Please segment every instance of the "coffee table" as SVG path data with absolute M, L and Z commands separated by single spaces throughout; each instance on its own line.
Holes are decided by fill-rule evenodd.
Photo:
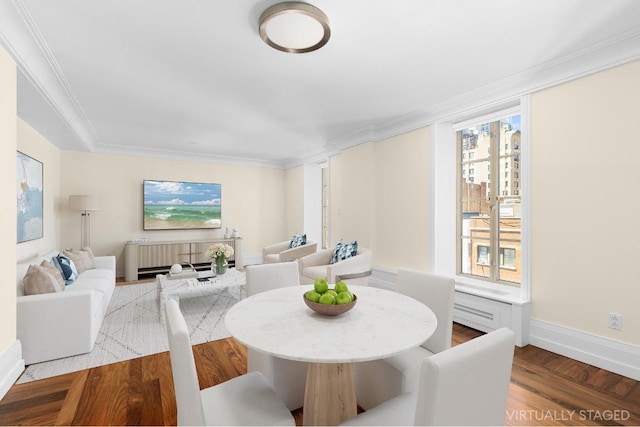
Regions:
M 159 303 L 160 305 L 161 321 L 165 323 L 165 304 L 168 299 L 192 298 L 208 294 L 220 292 L 223 289 L 235 286 L 240 286 L 245 284 L 245 273 L 237 270 L 234 268 L 229 268 L 224 274 L 215 276 L 210 270 L 207 270 L 198 272 L 198 278 L 207 278 L 210 280 L 201 282 L 196 278 L 188 278 L 170 279 L 168 275 L 157 275 L 156 277 L 160 293 Z

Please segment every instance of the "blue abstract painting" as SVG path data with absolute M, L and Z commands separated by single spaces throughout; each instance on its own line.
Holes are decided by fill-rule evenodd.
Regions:
M 18 151 L 17 154 L 17 243 L 38 239 L 43 237 L 43 164 L 40 162 Z

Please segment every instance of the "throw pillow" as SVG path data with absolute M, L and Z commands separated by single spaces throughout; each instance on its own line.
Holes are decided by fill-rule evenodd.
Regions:
M 306 243 L 307 237 L 306 233 L 301 235 L 299 234 L 294 234 L 291 239 L 289 246 L 289 248 L 293 248 L 305 245 Z
M 96 268 L 95 260 L 92 253 L 90 249 L 86 248 L 81 250 L 73 250 L 67 249 L 62 252 L 73 261 L 77 269 L 79 274 L 87 270 L 94 269 Z
M 65 285 L 69 285 L 73 283 L 77 279 L 78 275 L 77 269 L 75 265 L 71 259 L 61 254 L 51 259 L 54 264 L 60 271 L 62 275 L 65 280 Z
M 85 269 L 94 269 L 96 268 L 95 257 L 90 247 L 86 247 L 81 250 L 81 251 L 85 253 L 85 263 L 86 261 Z
M 357 253 L 358 244 L 355 240 L 350 243 L 345 243 L 341 240 L 337 243 L 333 252 L 330 264 L 334 264 L 342 260 L 355 256 Z
M 58 287 L 56 280 L 53 275 L 49 273 L 46 269 L 35 265 L 30 265 L 23 279 L 25 295 L 30 295 L 50 293 L 60 292 L 61 291 Z
M 54 264 L 47 260 L 43 260 L 40 265 L 40 267 L 49 273 L 55 280 L 59 291 L 64 290 L 65 286 L 65 281 L 61 273 Z

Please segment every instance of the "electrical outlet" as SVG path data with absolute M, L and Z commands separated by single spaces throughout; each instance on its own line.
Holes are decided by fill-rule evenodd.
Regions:
M 622 316 L 621 314 L 613 313 L 609 313 L 608 316 L 608 327 L 612 329 L 621 330 L 622 330 Z

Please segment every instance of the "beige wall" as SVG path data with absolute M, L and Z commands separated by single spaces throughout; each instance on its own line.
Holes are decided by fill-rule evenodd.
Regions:
M 59 219 L 60 207 L 66 202 L 60 199 L 60 155 L 61 151 L 25 122 L 18 118 L 17 123 L 17 142 L 18 150 L 43 163 L 43 238 L 17 244 L 17 261 L 24 260 L 59 249 Z
M 640 273 L 638 268 L 640 227 L 638 196 L 640 145 L 635 127 L 640 115 L 640 60 L 632 63 L 537 93 L 532 96 L 532 218 L 531 222 L 532 246 L 532 317 L 549 322 L 636 345 L 640 344 L 640 309 Z M 607 329 L 607 316 L 610 311 L 623 314 L 623 331 Z
M 374 255 L 375 265 L 392 269 L 402 267 L 425 271 L 429 270 L 429 256 L 430 240 L 429 227 L 431 215 L 429 201 L 432 196 L 429 178 L 430 150 L 430 129 L 426 127 L 376 143 L 373 176 L 375 184 L 373 189 L 375 209 L 376 250 Z
M 0 49 L 0 181 L 11 184 L 0 186 L 0 203 L 4 212 L 0 226 L 1 246 L 0 269 L 6 279 L 0 283 L 0 356 L 11 345 L 16 341 L 16 294 L 15 283 L 12 279 L 16 274 L 15 258 L 16 254 L 16 228 L 17 224 L 16 197 L 16 150 L 17 146 L 16 139 L 17 98 L 16 91 L 16 67 L 13 61 L 1 46 Z
M 331 246 L 341 238 L 347 241 L 358 240 L 359 244 L 373 250 L 374 256 L 373 264 L 378 267 L 393 269 L 401 267 L 423 270 L 428 270 L 429 238 L 428 226 L 430 222 L 429 201 L 431 196 L 429 178 L 430 146 L 429 127 L 414 131 L 378 142 L 365 143 L 346 150 L 332 157 L 330 163 Z
M 244 255 L 260 255 L 263 246 L 281 240 L 286 234 L 284 230 L 285 204 L 285 172 L 277 169 L 206 163 L 98 154 L 70 151 L 63 151 L 61 155 L 61 180 L 62 196 L 60 233 L 61 247 L 78 247 L 80 243 L 80 215 L 67 209 L 66 200 L 70 194 L 87 194 L 97 196 L 101 199 L 101 211 L 91 212 L 91 244 L 97 254 L 116 254 L 120 270 L 123 265 L 124 243 L 129 239 L 144 237 L 154 240 L 193 239 L 222 237 L 227 226 L 237 228 L 244 239 Z M 143 231 L 142 218 L 142 184 L 144 179 L 183 181 L 213 182 L 222 184 L 222 230 L 197 230 Z
M 305 232 L 304 227 L 304 170 L 301 165 L 300 167 L 292 168 L 285 172 L 286 187 L 285 196 L 286 200 L 285 223 L 285 233 L 279 241 L 284 241 L 289 239 L 293 234 Z M 277 244 L 277 241 L 272 242 Z
M 331 164 L 331 199 L 330 204 L 334 204 L 333 210 L 336 220 L 332 225 L 331 236 L 332 234 L 331 247 L 341 239 L 348 243 L 356 239 L 360 246 L 372 249 L 375 254 L 375 223 L 373 168 L 375 148 L 373 143 L 366 143 L 343 151 Z M 339 193 L 334 190 L 339 186 Z

